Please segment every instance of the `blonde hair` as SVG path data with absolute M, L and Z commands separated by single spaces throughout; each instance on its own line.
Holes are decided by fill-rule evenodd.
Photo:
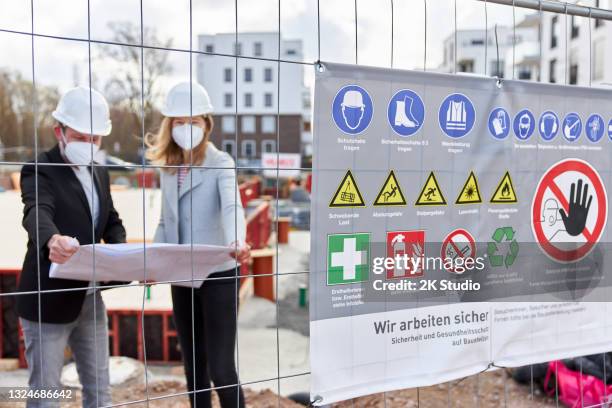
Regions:
M 174 117 L 164 117 L 156 134 L 149 133 L 146 135 L 145 142 L 148 148 L 146 154 L 146 158 L 156 165 L 160 165 L 179 166 L 184 164 L 184 151 L 174 141 L 172 137 L 172 125 Z M 192 150 L 192 165 L 200 165 L 204 162 L 207 145 L 214 126 L 214 122 L 211 115 L 202 115 L 206 126 L 204 130 L 204 138 L 202 142 Z M 171 174 L 175 173 L 177 169 L 172 167 L 163 169 Z

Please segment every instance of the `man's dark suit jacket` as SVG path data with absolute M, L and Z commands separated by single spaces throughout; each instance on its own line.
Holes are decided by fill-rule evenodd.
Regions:
M 21 187 L 24 210 L 22 223 L 28 234 L 27 252 L 24 261 L 18 288 L 18 292 L 32 292 L 62 289 L 83 288 L 79 290 L 17 295 L 17 311 L 19 316 L 27 320 L 36 321 L 40 320 L 45 323 L 69 323 L 75 321 L 81 310 L 89 282 L 73 280 L 50 278 L 49 273 L 50 266 L 48 240 L 55 234 L 75 237 L 81 245 L 104 242 L 109 243 L 123 243 L 126 239 L 125 229 L 114 207 L 110 192 L 109 176 L 107 170 L 101 167 L 94 167 L 94 179 L 99 201 L 99 215 L 94 237 L 92 230 L 91 210 L 81 184 L 70 166 L 59 166 L 51 164 L 66 164 L 57 144 L 53 149 L 38 155 L 38 166 L 32 163 L 24 165 L 21 172 Z M 40 316 L 39 313 L 39 295 L 40 297 Z

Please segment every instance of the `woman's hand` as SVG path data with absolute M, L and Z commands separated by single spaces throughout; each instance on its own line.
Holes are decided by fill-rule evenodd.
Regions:
M 248 263 L 251 258 L 251 250 L 250 246 L 246 243 L 240 243 L 236 241 L 232 243 L 231 242 L 230 247 L 235 248 L 235 252 L 230 254 L 233 258 L 237 260 L 238 263 Z

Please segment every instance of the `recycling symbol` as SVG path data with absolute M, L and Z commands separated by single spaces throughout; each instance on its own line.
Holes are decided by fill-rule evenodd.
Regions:
M 489 258 L 492 267 L 498 267 L 504 265 L 508 268 L 514 263 L 519 251 L 519 245 L 514 238 L 515 232 L 512 227 L 501 227 L 496 230 L 495 231 L 492 236 L 493 242 L 488 242 L 487 249 L 487 255 Z M 497 252 L 499 252 L 498 244 L 503 242 L 510 242 L 506 255 Z

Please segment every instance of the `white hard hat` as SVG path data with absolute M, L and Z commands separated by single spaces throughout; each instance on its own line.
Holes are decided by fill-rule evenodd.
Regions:
M 342 106 L 350 107 L 354 107 L 354 108 L 358 107 L 360 108 L 365 106 L 363 102 L 363 99 L 362 95 L 359 91 L 355 90 L 348 90 L 344 95 L 343 99 Z
M 173 86 L 168 93 L 166 98 L 165 105 L 161 111 L 164 116 L 169 117 L 185 117 L 203 115 L 213 112 L 213 108 L 208 93 L 200 84 L 192 82 L 182 82 Z
M 102 94 L 95 90 L 84 86 L 78 86 L 67 91 L 61 98 L 56 108 L 52 113 L 53 117 L 62 124 L 71 128 L 81 133 L 102 136 L 106 136 L 110 134 L 112 128 L 108 104 Z

